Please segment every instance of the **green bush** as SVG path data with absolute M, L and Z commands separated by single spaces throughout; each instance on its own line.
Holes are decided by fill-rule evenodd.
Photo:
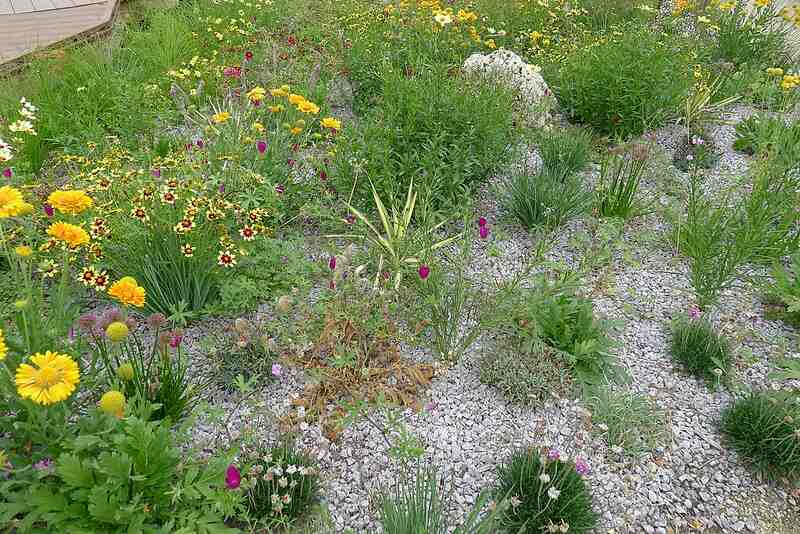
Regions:
M 616 392 L 607 386 L 593 390 L 588 400 L 588 407 L 592 414 L 593 430 L 602 436 L 611 447 L 620 447 L 625 453 L 635 456 L 647 453 L 661 443 L 666 433 L 665 414 L 649 398 L 628 392 Z
M 769 303 L 778 305 L 777 314 L 780 318 L 793 325 L 800 325 L 800 252 L 792 255 L 788 268 L 776 260 L 772 267 L 772 281 L 767 285 L 766 296 Z
M 590 126 L 602 134 L 625 137 L 638 135 L 649 129 L 662 125 L 670 117 L 678 113 L 692 83 L 692 72 L 688 55 L 680 42 L 648 29 L 639 29 L 602 39 L 592 46 L 578 49 L 563 62 L 552 80 L 552 85 L 560 102 L 573 119 Z
M 714 59 L 730 62 L 739 67 L 749 65 L 765 68 L 786 65 L 788 61 L 787 42 L 788 28 L 779 14 L 780 8 L 774 3 L 765 7 L 757 7 L 751 11 L 745 2 L 739 1 L 733 10 L 727 11 L 719 9 L 712 10 L 716 30 L 714 36 L 716 46 L 711 50 Z
M 534 338 L 528 343 L 517 343 L 509 347 L 498 347 L 487 351 L 479 361 L 479 377 L 482 382 L 498 388 L 506 398 L 515 403 L 534 404 L 553 397 L 562 398 L 571 389 L 569 370 L 563 360 L 557 357 L 553 358 L 552 350 L 547 347 L 538 338 Z
M 245 319 L 239 318 L 234 323 L 232 327 L 225 328 L 220 334 L 212 334 L 205 340 L 207 347 L 206 352 L 213 365 L 212 374 L 214 381 L 221 387 L 229 391 L 235 391 L 238 383 L 237 377 L 241 375 L 244 381 L 250 381 L 257 377 L 260 383 L 266 383 L 273 377 L 272 366 L 277 357 L 276 348 L 268 336 L 259 325 L 254 324 Z
M 718 333 L 714 327 L 707 319 L 694 315 L 699 312 L 693 311 L 693 316 L 689 317 L 682 316 L 676 319 L 671 326 L 671 333 L 669 350 L 673 359 L 679 363 L 690 373 L 704 379 L 710 384 L 718 384 L 722 378 L 730 372 L 732 357 L 731 351 L 728 341 Z
M 722 415 L 721 429 L 734 449 L 757 471 L 773 479 L 785 478 L 791 480 L 797 480 L 800 475 L 800 396 L 795 392 L 752 392 L 748 396 L 736 400 Z
M 542 162 L 542 171 L 561 178 L 581 172 L 589 162 L 592 150 L 592 139 L 590 134 L 584 129 L 572 127 L 571 128 L 549 129 L 540 133 L 538 137 L 537 143 Z
M 735 125 L 736 138 L 733 144 L 733 148 L 738 151 L 750 155 L 755 155 L 769 149 L 769 146 L 785 126 L 783 121 L 774 117 L 765 117 L 758 115 L 753 115 Z
M 649 161 L 650 151 L 645 144 L 635 144 L 629 147 L 611 150 L 604 160 L 600 172 L 598 192 L 598 212 L 603 217 L 617 217 L 625 220 L 639 213 L 641 209 L 637 197 L 640 181 Z
M 559 175 L 546 172 L 535 173 L 521 172 L 513 178 L 507 193 L 507 204 L 509 212 L 515 217 L 522 226 L 529 229 L 539 227 L 557 227 L 569 220 L 585 212 L 591 204 L 592 192 L 586 189 L 583 179 L 578 175 Z
M 334 182 L 340 191 L 353 191 L 355 206 L 366 206 L 372 203 L 371 182 L 387 205 L 401 205 L 412 179 L 435 206 L 459 200 L 467 189 L 487 179 L 492 171 L 504 158 L 511 138 L 512 98 L 508 92 L 496 87 L 470 83 L 462 78 L 449 76 L 444 73 L 430 73 L 409 77 L 393 72 L 386 72 L 383 79 L 382 97 L 361 126 L 346 129 L 340 137 Z
M 578 470 L 588 469 L 582 462 L 562 461 L 555 450 L 544 455 L 539 450 L 528 450 L 515 453 L 498 471 L 497 496 L 507 496 L 511 501 L 511 506 L 505 510 L 500 519 L 502 526 L 509 532 L 535 534 L 551 531 L 548 527 L 562 527 L 566 525 L 570 533 L 582 534 L 592 532 L 597 525 L 597 516 L 593 510 L 591 496 L 584 480 Z
M 538 336 L 549 346 L 557 350 L 559 354 L 563 355 L 568 365 L 580 381 L 587 383 L 596 383 L 615 371 L 613 363 L 614 359 L 609 350 L 614 344 L 606 332 L 610 325 L 595 318 L 591 301 L 577 295 L 574 283 L 567 278 L 552 282 L 543 277 L 538 277 L 535 289 L 525 291 L 521 293 L 519 304 L 513 315 L 518 329 L 518 336 L 529 339 Z
M 245 500 L 248 517 L 269 528 L 289 525 L 302 516 L 316 500 L 318 491 L 318 470 L 309 458 L 295 451 L 292 446 L 285 444 L 262 452 L 253 460 L 249 471 L 252 485 L 246 493 Z

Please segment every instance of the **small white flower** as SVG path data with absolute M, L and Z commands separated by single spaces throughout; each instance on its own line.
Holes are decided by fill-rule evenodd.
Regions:
M 286 473 L 290 475 L 293 474 L 298 471 L 298 469 L 295 465 L 291 464 L 293 465 L 289 465 L 286 470 Z
M 549 483 L 551 479 L 547 473 L 543 473 L 539 476 L 539 480 L 544 484 L 548 484 Z
M 549 498 L 553 500 L 557 500 L 560 495 L 560 491 L 553 486 L 549 488 L 547 493 Z
M 278 482 L 278 485 L 282 488 L 284 488 L 288 486 L 288 479 L 284 477 L 281 477 Z

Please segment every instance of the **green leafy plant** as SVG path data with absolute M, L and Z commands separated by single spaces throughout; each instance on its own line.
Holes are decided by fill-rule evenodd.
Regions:
M 719 160 L 719 153 L 713 138 L 704 130 L 696 129 L 693 131 L 688 131 L 680 136 L 673 155 L 673 163 L 675 167 L 684 172 L 700 169 L 711 169 Z
M 173 433 L 166 421 L 153 422 L 145 404 L 138 414 L 120 419 L 98 412 L 82 417 L 78 434 L 63 444 L 64 451 L 52 462 L 38 469 L 19 470 L 19 476 L 0 483 L 7 503 L 0 515 L 0 525 L 7 525 L 13 520 L 14 529 L 23 532 L 41 529 L 62 532 L 114 532 L 130 530 L 216 533 L 231 532 L 225 525 L 224 518 L 234 513 L 241 498 L 240 494 L 226 490 L 223 481 L 227 457 L 219 454 L 206 463 L 184 457 L 173 438 Z
M 554 89 L 559 101 L 573 119 L 591 126 L 600 133 L 627 138 L 663 124 L 668 118 L 676 115 L 691 85 L 691 72 L 689 56 L 679 40 L 643 28 L 624 32 L 621 36 L 614 36 L 587 47 L 579 47 L 561 63 L 554 80 Z
M 505 155 L 510 141 L 513 108 L 511 94 L 499 87 L 466 81 L 459 77 L 449 76 L 444 70 L 405 77 L 400 70 L 382 73 L 382 97 L 359 128 L 345 129 L 340 139 L 333 180 L 338 190 L 352 192 L 352 204 L 361 207 L 371 204 L 373 200 L 369 183 L 388 204 L 400 204 L 412 180 L 425 190 L 433 207 L 457 206 L 469 188 L 486 180 Z
M 795 481 L 800 477 L 800 396 L 795 392 L 753 392 L 746 396 L 738 399 L 722 413 L 721 429 L 731 445 L 755 470 L 773 479 L 783 478 Z
M 627 219 L 635 215 L 639 212 L 636 195 L 638 191 L 640 182 L 649 160 L 649 148 L 641 144 L 635 144 L 628 148 L 609 151 L 601 166 L 598 191 L 598 212 L 603 217 L 616 217 Z
M 410 477 L 398 480 L 392 493 L 383 496 L 379 510 L 380 520 L 385 534 L 443 534 L 451 532 L 458 534 L 489 534 L 497 531 L 497 520 L 501 511 L 509 504 L 503 501 L 492 509 L 485 511 L 489 506 L 489 493 L 483 493 L 471 508 L 463 523 L 454 528 L 448 517 L 452 497 L 455 493 L 452 489 L 446 490 L 451 484 L 439 475 L 436 468 L 417 466 L 415 471 Z
M 669 349 L 673 359 L 684 367 L 688 372 L 701 378 L 711 385 L 718 385 L 723 378 L 727 380 L 731 369 L 732 355 L 728 341 L 718 333 L 712 324 L 706 319 L 699 316 L 699 312 L 695 308 L 689 317 L 681 316 L 674 320 L 671 326 L 671 333 Z
M 768 302 L 776 304 L 779 309 L 778 314 L 781 318 L 792 324 L 800 324 L 800 275 L 800 253 L 796 253 L 791 256 L 790 264 L 788 268 L 777 261 L 772 265 L 772 281 L 767 286 L 766 291 Z
M 592 532 L 599 520 L 592 508 L 592 499 L 583 477 L 578 471 L 588 472 L 588 467 L 581 461 L 573 462 L 560 459 L 558 452 L 553 450 L 546 452 L 533 449 L 516 452 L 498 471 L 497 496 L 508 496 L 511 504 L 500 517 L 500 525 L 508 531 L 530 534 L 552 531 L 567 531 L 582 534 Z
M 593 431 L 602 436 L 611 447 L 618 447 L 627 454 L 637 456 L 647 453 L 664 441 L 666 433 L 665 414 L 649 398 L 629 392 L 616 392 L 606 385 L 593 390 L 588 398 L 588 407 L 592 415 Z
M 789 28 L 780 16 L 780 8 L 774 3 L 762 6 L 757 4 L 752 10 L 743 2 L 735 2 L 733 9 L 725 10 L 713 7 L 708 10 L 715 28 L 715 40 L 716 46 L 713 50 L 713 56 L 717 59 L 730 62 L 737 66 L 748 65 L 755 65 L 763 68 L 786 64 L 788 60 L 787 43 Z
M 785 128 L 785 124 L 779 119 L 772 117 L 766 117 L 759 115 L 753 115 L 735 125 L 736 138 L 733 144 L 733 148 L 738 151 L 751 155 L 758 154 L 765 150 L 769 150 L 769 146 L 777 136 L 781 129 Z
M 257 524 L 268 528 L 285 527 L 294 523 L 307 512 L 317 497 L 318 489 L 318 470 L 310 458 L 298 452 L 287 443 L 277 447 L 259 451 L 256 457 L 251 460 L 249 471 L 250 486 L 245 495 L 246 516 Z
M 586 189 L 582 177 L 575 175 L 560 176 L 546 172 L 536 173 L 522 172 L 513 177 L 508 189 L 507 202 L 508 210 L 525 228 L 556 227 L 586 211 L 591 203 L 592 192 Z
M 614 345 L 607 333 L 610 324 L 595 318 L 591 301 L 576 294 L 575 281 L 568 276 L 552 282 L 543 276 L 539 276 L 534 289 L 522 292 L 513 316 L 519 330 L 527 337 L 539 336 L 547 345 L 558 351 L 579 380 L 587 384 L 597 383 L 610 374 L 615 374 L 613 355 L 608 350 Z

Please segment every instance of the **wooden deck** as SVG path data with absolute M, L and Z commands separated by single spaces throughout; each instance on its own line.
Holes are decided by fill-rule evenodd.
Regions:
M 0 64 L 16 60 L 36 50 L 48 47 L 66 40 L 87 35 L 106 27 L 112 22 L 120 0 L 0 0 Z

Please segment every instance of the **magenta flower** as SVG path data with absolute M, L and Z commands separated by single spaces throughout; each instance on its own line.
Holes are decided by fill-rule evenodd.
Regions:
M 156 178 L 160 178 L 161 176 L 161 170 L 156 168 L 151 171 L 152 176 Z
M 43 210 L 47 217 L 52 217 L 54 214 L 54 209 L 51 205 L 47 204 L 43 204 Z
M 329 266 L 330 270 L 335 270 L 336 266 L 336 258 L 335 256 L 331 256 L 329 262 Z
M 49 458 L 44 458 L 34 464 L 34 468 L 40 471 L 50 470 L 53 465 L 53 460 Z
M 285 192 L 285 188 L 283 184 L 276 184 L 275 187 L 275 192 L 279 195 L 283 194 Z
M 293 167 L 296 161 L 290 158 L 287 160 L 287 164 L 291 167 Z
M 263 155 L 266 152 L 267 148 L 267 142 L 263 140 L 259 140 L 258 142 L 257 140 L 257 149 L 259 153 Z
M 329 288 L 330 290 L 334 290 L 336 289 L 336 285 L 335 280 L 331 279 L 329 283 Z
M 421 265 L 419 268 L 418 273 L 419 273 L 419 277 L 423 280 L 427 279 L 430 273 L 430 269 L 429 266 L 425 265 Z
M 693 320 L 699 319 L 701 315 L 701 313 L 700 309 L 696 306 L 691 306 L 688 312 L 688 314 L 689 318 Z
M 486 218 L 482 217 L 481 216 L 478 220 L 478 224 L 481 228 L 486 226 L 487 225 L 487 221 Z
M 584 460 L 580 459 L 576 459 L 575 464 L 575 469 L 578 474 L 582 476 L 586 475 L 590 472 L 590 468 L 588 464 Z
M 281 365 L 277 363 L 273 363 L 271 367 L 271 372 L 273 376 L 277 377 L 281 377 L 283 373 L 283 370 Z
M 246 61 L 251 61 L 253 58 L 253 53 L 250 51 L 246 51 L 244 56 Z
M 227 489 L 236 489 L 240 487 L 241 481 L 241 475 L 239 471 L 235 466 L 231 464 L 228 467 L 226 471 L 225 481 Z
M 560 454 L 558 450 L 556 449 L 550 449 L 547 454 L 547 458 L 552 461 L 561 459 L 560 458 Z
M 326 181 L 328 177 L 326 172 L 324 170 L 320 170 L 319 173 L 320 180 L 325 181 Z
M 291 46 L 293 46 L 297 44 L 297 39 L 292 35 L 290 35 L 287 39 L 287 43 Z
M 177 349 L 181 345 L 183 336 L 179 331 L 175 331 L 170 334 L 169 342 L 169 346 L 174 349 Z
M 202 139 L 198 139 L 195 144 L 196 144 L 197 148 L 202 150 L 204 146 L 204 142 Z
M 490 234 L 490 230 L 488 226 L 480 226 L 479 231 L 479 235 L 481 239 L 486 239 L 489 235 Z
M 12 172 L 11 168 L 5 168 L 2 173 L 4 177 L 9 178 L 11 178 L 13 173 Z
M 354 215 L 353 214 L 349 214 L 345 217 L 344 221 L 347 222 L 345 223 L 351 225 L 355 223 L 356 219 Z
M 219 193 L 222 194 L 225 192 L 225 185 L 224 183 L 220 183 L 218 189 Z

